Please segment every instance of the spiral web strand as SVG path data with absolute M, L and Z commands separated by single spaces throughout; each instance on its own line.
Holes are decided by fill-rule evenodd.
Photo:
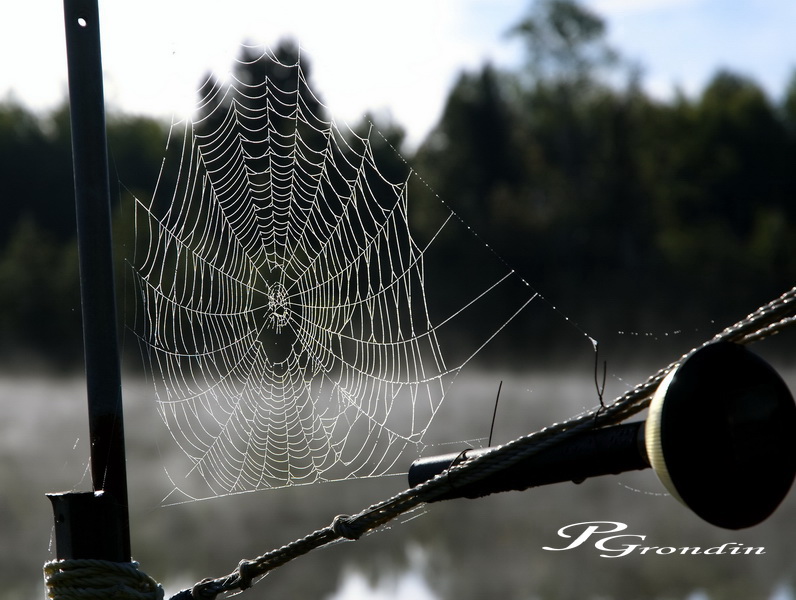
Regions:
M 300 55 L 247 47 L 237 69 L 225 84 L 211 78 L 202 88 L 195 118 L 173 125 L 160 182 L 151 200 L 135 202 L 137 241 L 135 266 L 140 309 L 135 326 L 153 377 L 160 415 L 190 462 L 185 482 L 174 487 L 191 499 L 293 485 L 405 472 L 406 464 L 396 465 L 408 450 L 416 456 L 425 444 L 428 429 L 458 371 L 536 295 L 526 286 L 508 302 L 505 289 L 518 283 L 506 265 L 491 278 L 475 277 L 472 295 L 444 314 L 430 307 L 425 264 L 437 239 L 460 222 L 449 212 L 422 241 L 410 231 L 408 196 L 414 174 L 407 171 L 398 182 L 385 175 L 376 160 L 377 131 L 358 133 L 326 116 L 326 109 L 310 88 Z M 445 353 L 456 344 L 444 341 L 476 312 L 496 319 L 489 335 L 451 361 Z M 177 169 L 173 182 L 167 169 Z

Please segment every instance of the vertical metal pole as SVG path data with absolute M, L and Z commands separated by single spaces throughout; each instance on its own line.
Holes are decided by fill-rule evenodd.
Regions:
M 104 493 L 92 495 L 111 507 L 111 534 L 106 514 L 94 529 L 104 528 L 110 537 L 118 539 L 109 550 L 107 540 L 99 544 L 105 556 L 88 556 L 127 563 L 130 559 L 130 538 L 119 355 L 112 253 L 110 197 L 98 5 L 97 0 L 64 0 L 73 158 L 87 391 L 93 489 Z M 59 514 L 56 506 L 56 524 L 76 511 L 69 509 Z M 104 535 L 95 530 L 90 536 Z M 73 537 L 82 533 L 72 530 Z

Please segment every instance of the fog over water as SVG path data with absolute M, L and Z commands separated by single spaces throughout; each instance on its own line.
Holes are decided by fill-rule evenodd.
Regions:
M 249 598 L 294 597 L 336 600 L 403 598 L 669 598 L 756 598 L 790 600 L 794 584 L 793 524 L 796 520 L 796 495 L 792 492 L 772 518 L 758 527 L 740 531 L 724 531 L 704 523 L 668 495 L 650 470 L 494 496 L 475 501 L 457 500 L 428 505 L 357 541 L 331 545 L 274 571 L 244 596 Z M 238 495 L 171 506 L 161 505 L 177 480 L 182 458 L 157 414 L 149 383 L 134 375 L 124 382 L 133 550 L 135 560 L 171 594 L 203 578 L 221 576 L 233 570 L 241 558 L 252 558 L 328 524 L 336 514 L 354 513 L 405 488 L 404 476 L 306 486 Z M 7 374 L 0 379 L 0 400 L 6 412 L 0 426 L 0 485 L 2 600 L 42 597 L 41 565 L 53 556 L 51 511 L 45 492 L 90 489 L 84 386 L 81 377 L 17 376 Z M 487 435 L 498 382 L 504 381 L 493 440 L 495 445 L 570 416 L 597 403 L 592 372 L 479 373 L 461 375 L 446 402 L 439 437 L 454 441 Z M 628 525 L 623 533 L 644 536 L 644 544 L 662 547 L 714 547 L 730 542 L 764 550 L 764 554 L 693 556 L 633 553 L 619 558 L 603 558 L 592 543 L 561 552 L 544 551 L 544 547 L 564 548 L 567 542 L 557 532 L 568 524 L 607 521 Z M 611 399 L 649 374 L 610 372 L 605 397 Z M 796 381 L 796 371 L 785 373 L 791 389 Z

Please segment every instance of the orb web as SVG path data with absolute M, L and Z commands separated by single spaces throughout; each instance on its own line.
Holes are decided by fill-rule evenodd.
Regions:
M 512 276 L 504 264 L 494 273 L 472 275 L 474 289 L 467 298 L 443 301 L 437 310 L 429 299 L 426 265 L 447 229 L 463 225 L 445 208 L 436 226 L 420 237 L 410 230 L 409 191 L 415 174 L 407 167 L 396 181 L 378 162 L 386 141 L 371 126 L 361 133 L 335 121 L 311 88 L 301 54 L 246 46 L 236 68 L 225 82 L 211 76 L 201 88 L 195 116 L 173 125 L 161 175 L 152 199 L 135 199 L 137 314 L 135 326 L 154 384 L 159 414 L 190 463 L 179 491 L 194 498 L 294 485 L 405 472 L 407 450 L 417 456 L 450 385 L 463 366 L 535 296 L 526 286 L 511 303 L 500 293 Z M 456 334 L 475 309 L 490 324 L 487 336 L 465 349 Z

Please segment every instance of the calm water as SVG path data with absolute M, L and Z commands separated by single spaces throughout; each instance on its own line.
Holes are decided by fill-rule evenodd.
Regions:
M 706 525 L 664 492 L 651 470 L 588 481 L 580 485 L 561 484 L 519 493 L 502 494 L 475 501 L 459 500 L 430 505 L 355 543 L 335 544 L 275 571 L 243 596 L 249 598 L 295 597 L 333 600 L 374 599 L 591 598 L 678 598 L 696 600 L 729 598 L 792 599 L 796 559 L 793 551 L 796 493 L 792 493 L 770 520 L 755 528 L 733 533 Z M 228 574 L 242 558 L 256 556 L 328 524 L 335 515 L 357 511 L 406 487 L 404 477 L 328 484 L 248 494 L 166 507 L 161 506 L 181 461 L 154 408 L 148 384 L 133 377 L 124 384 L 134 559 L 172 594 L 202 578 Z M 6 376 L 0 379 L 0 399 L 5 413 L 0 425 L 0 575 L 2 600 L 42 597 L 41 564 L 51 557 L 52 514 L 45 492 L 90 489 L 83 382 L 79 377 L 55 378 Z M 462 375 L 447 402 L 440 439 L 461 440 L 488 435 L 497 384 L 504 381 L 495 429 L 495 443 L 501 443 L 592 406 L 597 401 L 592 373 Z M 568 542 L 557 533 L 565 525 L 604 520 L 628 526 L 622 533 L 645 536 L 645 545 L 664 547 L 716 547 L 729 542 L 765 550 L 761 555 L 630 554 L 620 558 L 604 558 L 592 542 L 567 551 L 545 551 L 544 547 L 564 547 Z M 647 373 L 610 376 L 606 397 L 612 398 Z M 794 390 L 795 377 L 786 377 Z

